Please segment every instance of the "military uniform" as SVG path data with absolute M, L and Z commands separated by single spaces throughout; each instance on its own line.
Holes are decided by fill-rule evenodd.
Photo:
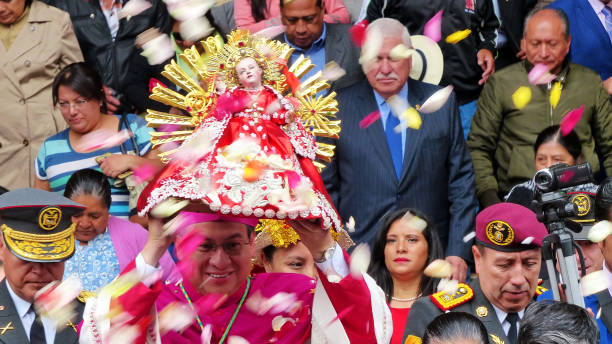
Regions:
M 20 189 L 0 195 L 0 230 L 2 234 L 4 244 L 11 254 L 23 261 L 42 263 L 55 263 L 62 262 L 70 258 L 74 252 L 75 240 L 74 236 L 75 226 L 71 220 L 72 216 L 84 210 L 83 206 L 57 194 L 36 189 Z M 0 343 L 9 344 L 28 343 L 32 342 L 28 335 L 34 327 L 34 323 L 38 322 L 40 331 L 36 334 L 44 337 L 49 331 L 49 322 L 45 323 L 45 314 L 37 315 L 31 327 L 25 328 L 22 323 L 22 317 L 29 316 L 30 320 L 33 312 L 23 310 L 31 308 L 31 302 L 22 299 L 16 294 L 8 273 L 7 277 L 0 282 Z M 75 306 L 77 315 L 74 319 L 58 326 L 52 343 L 45 339 L 46 344 L 66 344 L 78 343 L 77 326 L 82 319 L 85 299 L 83 292 Z M 11 268 L 9 262 L 5 262 L 4 268 L 8 272 Z M 22 310 L 21 316 L 18 309 Z M 43 339 L 38 337 L 39 342 Z
M 404 332 L 403 343 L 410 344 L 419 344 L 430 322 L 440 315 L 446 312 L 464 312 L 473 315 L 483 323 L 487 330 L 490 344 L 507 344 L 511 343 L 505 332 L 494 308 L 491 303 L 482 292 L 479 279 L 475 279 L 469 284 L 459 283 L 458 287 L 453 293 L 442 291 L 416 301 L 411 308 Z M 534 213 L 523 206 L 511 203 L 498 203 L 482 211 L 476 218 L 476 241 L 483 246 L 497 251 L 508 252 L 516 252 L 541 247 L 541 241 L 548 234 L 543 224 L 538 222 Z M 537 286 L 536 295 L 540 295 L 544 288 Z

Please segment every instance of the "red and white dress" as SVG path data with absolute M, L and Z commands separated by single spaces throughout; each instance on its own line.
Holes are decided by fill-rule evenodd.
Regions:
M 236 216 L 284 219 L 320 219 L 323 228 L 333 227 L 339 232 L 341 228 L 341 221 L 332 203 L 313 162 L 317 147 L 312 134 L 305 129 L 296 113 L 293 103 L 268 86 L 264 86 L 263 90 L 255 95 L 237 86 L 219 97 L 216 106 L 183 145 L 187 145 L 194 140 L 209 140 L 212 148 L 187 165 L 184 161 L 171 161 L 158 176 L 150 182 L 140 196 L 138 208 L 143 215 L 161 202 L 171 197 L 201 201 L 213 211 Z M 254 160 L 263 161 L 256 178 L 245 178 L 245 169 L 249 169 Z M 220 106 L 222 96 L 225 102 L 233 100 L 233 106 Z M 236 158 L 235 150 L 239 151 L 240 158 Z

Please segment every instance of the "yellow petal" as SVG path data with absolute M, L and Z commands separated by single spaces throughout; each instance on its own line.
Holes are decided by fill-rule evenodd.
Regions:
M 389 56 L 394 60 L 399 60 L 406 59 L 410 57 L 413 51 L 413 50 L 407 47 L 403 44 L 399 44 L 393 48 L 389 53 Z
M 466 38 L 471 34 L 471 30 L 469 29 L 465 29 L 467 30 L 458 31 L 453 33 L 446 37 L 445 41 L 450 44 L 455 44 L 462 40 Z
M 517 109 L 521 110 L 522 109 L 530 102 L 532 94 L 530 88 L 526 86 L 521 86 L 513 93 L 512 98 L 513 102 Z
M 561 95 L 561 90 L 562 86 L 560 82 L 555 82 L 552 87 L 550 95 L 550 103 L 553 108 L 556 108 L 559 102 Z
M 422 120 L 420 115 L 416 109 L 412 107 L 410 107 L 404 111 L 400 116 L 400 120 L 405 121 L 405 126 L 413 129 L 418 130 L 422 124 Z
M 451 264 L 446 261 L 442 259 L 436 259 L 429 264 L 425 269 L 423 273 L 427 276 L 435 278 L 450 278 L 453 272 L 453 268 Z

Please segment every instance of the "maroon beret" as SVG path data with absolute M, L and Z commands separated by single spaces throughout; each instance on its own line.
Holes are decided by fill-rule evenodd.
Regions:
M 512 203 L 497 203 L 485 209 L 476 216 L 476 241 L 485 246 L 500 251 L 512 252 L 521 251 L 538 247 L 541 247 L 543 238 L 548 234 L 546 227 L 542 223 L 538 221 L 534 212 L 523 206 Z

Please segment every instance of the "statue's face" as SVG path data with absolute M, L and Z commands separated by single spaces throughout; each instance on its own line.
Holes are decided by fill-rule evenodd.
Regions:
M 262 70 L 257 63 L 253 58 L 247 57 L 238 62 L 236 66 L 236 74 L 241 85 L 248 89 L 259 88 L 262 84 Z

